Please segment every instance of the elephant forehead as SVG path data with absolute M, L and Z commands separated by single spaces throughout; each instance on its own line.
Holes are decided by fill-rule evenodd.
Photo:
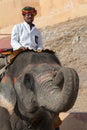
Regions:
M 35 75 L 35 77 L 36 81 L 40 84 L 47 81 L 52 80 L 52 71 L 45 71 L 47 72 L 43 72 L 37 75 Z

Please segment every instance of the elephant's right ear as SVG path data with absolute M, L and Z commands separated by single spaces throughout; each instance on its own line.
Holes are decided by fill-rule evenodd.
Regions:
M 26 73 L 24 76 L 24 78 L 23 82 L 26 88 L 31 90 L 34 91 L 34 78 L 32 74 L 30 73 Z
M 8 84 L 7 82 L 3 83 L 0 83 L 0 106 L 1 106 L 7 109 L 11 115 L 13 113 L 16 102 L 16 96 L 15 91 L 12 84 Z

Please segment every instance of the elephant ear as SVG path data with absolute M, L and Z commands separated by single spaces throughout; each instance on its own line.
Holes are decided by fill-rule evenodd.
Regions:
M 5 81 L 3 78 L 2 81 L 0 84 L 0 106 L 4 107 L 5 108 L 9 111 L 10 114 L 12 114 L 16 103 L 16 96 L 15 91 L 13 87 L 13 85 L 10 78 L 6 77 Z

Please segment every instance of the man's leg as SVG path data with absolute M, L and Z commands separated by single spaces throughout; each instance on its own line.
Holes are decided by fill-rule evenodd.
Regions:
M 58 127 L 54 130 L 60 130 Z
M 5 65 L 5 59 L 4 58 L 0 58 L 0 69 L 4 67 Z
M 4 71 L 5 73 L 5 58 L 0 58 L 0 82 L 3 76 Z

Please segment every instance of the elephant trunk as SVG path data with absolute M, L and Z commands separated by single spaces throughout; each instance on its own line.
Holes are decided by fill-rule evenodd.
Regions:
M 47 109 L 51 110 L 51 111 L 59 113 L 60 112 L 64 112 L 70 109 L 74 104 L 78 93 L 79 83 L 79 79 L 77 74 L 76 71 L 70 68 L 64 68 L 60 69 L 57 73 L 53 79 L 51 74 L 49 78 L 49 81 L 45 82 L 41 85 L 41 87 L 39 90 L 39 96 L 37 96 L 39 104 L 40 104 L 40 106 L 44 105 Z M 41 94 L 41 91 L 43 91 L 43 94 Z M 43 88 L 42 90 L 40 89 L 42 88 Z

